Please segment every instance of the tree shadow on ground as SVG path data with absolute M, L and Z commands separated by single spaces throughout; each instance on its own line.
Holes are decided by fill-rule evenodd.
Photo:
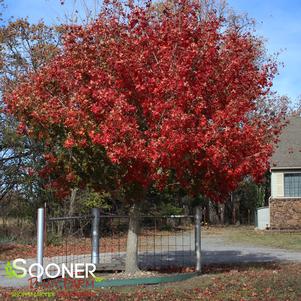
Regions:
M 242 271 L 254 268 L 277 269 L 281 260 L 277 257 L 266 253 L 245 253 L 235 250 L 229 250 L 225 251 L 202 251 L 202 273 L 217 273 L 231 271 L 235 270 Z M 190 251 L 175 251 L 171 252 L 167 252 L 152 254 L 140 254 L 139 258 L 140 268 L 148 270 L 166 270 L 177 272 L 190 271 L 194 270 L 195 264 L 195 255 Z

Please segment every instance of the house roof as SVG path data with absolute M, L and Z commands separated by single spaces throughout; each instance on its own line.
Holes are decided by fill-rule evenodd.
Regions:
M 284 127 L 280 136 L 279 141 L 273 155 L 271 159 L 271 169 L 279 169 L 283 168 L 284 169 L 288 168 L 290 169 L 297 168 L 301 168 L 301 117 L 297 116 L 288 118 L 289 123 Z

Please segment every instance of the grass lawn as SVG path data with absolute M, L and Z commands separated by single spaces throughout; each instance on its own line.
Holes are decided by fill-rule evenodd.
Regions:
M 95 295 L 87 298 L 72 296 L 73 290 L 69 295 L 61 296 L 57 295 L 50 299 L 27 298 L 23 297 L 19 298 L 13 298 L 13 300 L 100 300 L 108 301 L 119 300 L 162 300 L 166 301 L 187 300 L 206 300 L 210 301 L 225 300 L 266 300 L 273 301 L 289 300 L 296 301 L 301 300 L 301 264 L 263 264 L 259 265 L 239 266 L 211 266 L 205 267 L 203 276 L 195 277 L 186 281 L 155 286 L 126 287 L 111 289 L 95 289 L 89 292 Z M 11 296 L 12 290 L 6 291 L 0 289 L 0 300 L 11 300 Z
M 113 290 L 113 292 L 119 294 L 120 298 L 115 300 L 208 300 L 209 301 L 222 300 L 301 300 L 301 264 L 290 264 L 286 265 L 268 264 L 262 265 L 236 266 L 213 266 L 205 267 L 204 271 L 207 275 L 196 277 L 186 281 L 155 287 L 148 287 L 137 289 L 124 288 L 120 290 Z
M 301 263 L 290 263 L 285 264 L 277 263 L 267 263 L 263 264 L 235 265 L 217 265 L 205 266 L 203 269 L 203 275 L 181 282 L 159 285 L 155 285 L 106 289 L 96 289 L 82 292 L 87 292 L 91 295 L 87 298 L 76 294 L 80 292 L 75 289 L 71 291 L 44 290 L 52 292 L 55 296 L 51 298 L 23 297 L 12 297 L 12 293 L 17 291 L 14 289 L 0 289 L 0 300 L 94 300 L 114 301 L 121 300 L 162 300 L 166 301 L 187 300 L 206 300 L 210 301 L 225 300 L 246 300 L 266 300 L 273 301 L 284 300 L 301 301 Z M 211 227 L 207 230 L 204 226 L 202 230 L 202 235 L 212 237 L 216 235 L 232 243 L 242 243 L 246 245 L 258 245 L 297 251 L 301 251 L 301 233 L 285 233 L 261 231 L 256 231 L 250 227 Z M 6 258 L 9 254 L 15 258 L 16 254 L 21 251 L 18 247 L 11 249 L 3 249 L 1 255 Z M 20 292 L 33 292 L 28 288 L 23 288 Z M 24 249 L 24 255 L 30 250 Z
M 279 248 L 289 250 L 297 251 L 301 251 L 301 232 L 294 232 L 290 233 L 286 232 L 274 232 L 254 230 L 254 227 L 225 227 L 227 228 L 215 229 L 216 233 L 223 235 L 226 239 L 233 242 L 242 243 L 250 245 L 265 246 L 275 248 Z M 210 234 L 210 229 L 208 233 Z M 206 229 L 204 232 L 206 233 Z

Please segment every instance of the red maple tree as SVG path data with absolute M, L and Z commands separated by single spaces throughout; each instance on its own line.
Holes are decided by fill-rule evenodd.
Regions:
M 59 161 L 58 149 L 63 148 L 69 153 L 81 152 L 91 165 L 98 160 L 104 160 L 118 171 L 115 177 L 118 187 L 136 186 L 146 188 L 153 184 L 163 188 L 171 179 L 192 195 L 202 194 L 220 202 L 247 174 L 259 179 L 267 169 L 273 143 L 279 131 L 280 114 L 274 114 L 266 104 L 277 68 L 276 63 L 262 56 L 262 42 L 251 33 L 230 25 L 213 11 L 202 14 L 202 1 L 178 0 L 173 7 L 159 12 L 148 3 L 138 6 L 131 4 L 125 7 L 118 1 L 106 4 L 96 20 L 85 26 L 73 26 L 68 29 L 61 52 L 53 61 L 25 80 L 11 93 L 4 96 L 9 111 L 20 119 L 26 132 L 45 141 L 52 149 L 52 155 L 47 155 L 52 167 Z M 68 166 L 68 182 L 80 176 L 82 172 Z

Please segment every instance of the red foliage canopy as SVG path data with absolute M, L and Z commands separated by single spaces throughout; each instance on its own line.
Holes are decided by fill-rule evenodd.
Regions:
M 213 12 L 200 16 L 201 4 L 181 0 L 170 10 L 160 13 L 148 5 L 143 7 L 131 6 L 124 9 L 118 3 L 113 6 L 107 6 L 95 21 L 86 26 L 73 26 L 66 36 L 61 54 L 53 61 L 16 88 L 14 92 L 5 96 L 9 111 L 18 117 L 30 134 L 46 139 L 50 145 L 60 144 L 67 150 L 80 149 L 87 151 L 96 147 L 102 147 L 111 163 L 123 171 L 119 175 L 119 184 L 124 185 L 135 183 L 147 188 L 152 182 L 163 188 L 171 178 L 192 194 L 201 193 L 217 200 L 233 189 L 246 174 L 259 178 L 267 169 L 273 142 L 278 132 L 279 115 L 272 115 L 268 108 L 261 112 L 269 92 L 277 65 L 271 60 L 261 61 L 262 43 L 249 32 L 243 32 L 230 26 Z M 55 162 L 55 151 L 50 159 Z

